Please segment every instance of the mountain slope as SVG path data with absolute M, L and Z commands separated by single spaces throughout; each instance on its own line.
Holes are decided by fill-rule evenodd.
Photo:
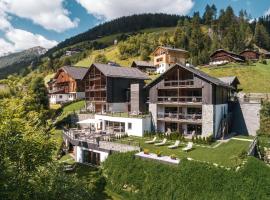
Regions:
M 113 20 L 97 26 L 85 32 L 70 38 L 60 43 L 55 47 L 49 50 L 46 55 L 51 55 L 57 51 L 66 47 L 85 41 L 90 41 L 95 40 L 102 37 L 115 34 L 124 33 L 136 32 L 140 30 L 148 28 L 167 27 L 175 27 L 179 19 L 183 18 L 190 18 L 186 16 L 171 15 L 167 14 L 141 14 L 139 15 L 135 15 L 131 16 L 123 17 Z
M 13 73 L 17 73 L 24 69 L 28 66 L 34 61 L 35 61 L 48 50 L 42 47 L 34 47 L 20 52 L 19 52 L 7 55 L 7 56 L 0 57 L 0 79 L 4 78 L 8 75 Z

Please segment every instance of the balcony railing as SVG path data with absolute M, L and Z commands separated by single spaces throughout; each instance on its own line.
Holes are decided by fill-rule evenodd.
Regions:
M 194 86 L 194 81 L 193 79 L 190 79 L 186 80 L 178 80 L 164 81 L 164 87 L 190 87 Z
M 179 97 L 171 96 L 159 96 L 158 98 L 158 102 L 161 103 L 202 103 L 202 97 L 200 96 L 183 96 Z
M 85 86 L 86 91 L 102 90 L 106 90 L 106 85 L 95 85 L 91 86 Z
M 106 101 L 106 97 L 91 97 L 87 98 L 88 101 L 92 101 L 101 102 L 105 102 Z
M 176 113 L 158 113 L 158 119 L 163 119 L 180 120 L 185 120 L 198 121 L 202 119 L 202 114 L 192 114 Z

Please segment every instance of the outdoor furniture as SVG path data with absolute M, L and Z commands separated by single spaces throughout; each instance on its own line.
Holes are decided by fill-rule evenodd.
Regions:
M 166 138 L 164 139 L 163 140 L 161 143 L 156 143 L 155 146 L 162 146 L 166 144 L 167 140 Z
M 168 136 L 172 133 L 170 127 L 169 129 L 168 127 L 167 132 L 165 132 L 165 136 Z
M 157 138 L 158 137 L 154 137 L 153 139 L 149 141 L 145 141 L 145 144 L 154 144 L 156 142 Z
M 168 146 L 169 149 L 173 149 L 178 148 L 180 144 L 180 140 L 176 140 L 174 145 L 172 145 Z
M 183 151 L 187 152 L 193 148 L 193 142 L 188 142 L 187 146 L 181 150 L 183 150 Z

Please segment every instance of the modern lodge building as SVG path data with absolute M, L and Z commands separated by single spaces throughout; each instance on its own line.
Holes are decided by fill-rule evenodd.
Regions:
M 212 77 L 192 67 L 179 64 L 176 64 L 167 70 L 159 77 L 146 86 L 149 96 L 149 112 L 151 113 L 154 130 L 160 132 L 165 132 L 169 131 L 176 132 L 186 135 L 199 135 L 206 136 L 213 135 L 220 138 L 222 130 L 225 131 L 226 127 L 226 122 L 228 115 L 228 104 L 230 96 L 230 92 L 233 88 L 218 79 Z

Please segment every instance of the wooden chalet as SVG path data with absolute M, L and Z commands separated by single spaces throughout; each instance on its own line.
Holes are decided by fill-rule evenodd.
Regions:
M 83 79 L 88 69 L 86 68 L 80 67 L 64 66 L 57 71 L 53 79 L 51 79 L 48 83 L 49 92 L 50 98 L 50 102 L 53 104 L 66 102 L 84 98 L 85 96 L 84 86 L 84 82 Z
M 240 53 L 240 56 L 242 56 L 246 59 L 244 60 L 252 60 L 254 61 L 259 60 L 261 54 L 258 52 L 253 50 L 249 50 L 247 49 Z
M 245 57 L 234 53 L 232 52 L 227 51 L 223 49 L 218 49 L 220 50 L 217 50 L 213 53 L 210 56 L 210 65 L 220 65 L 232 62 L 241 63 L 245 62 Z
M 156 48 L 154 52 L 152 54 L 154 57 L 154 65 L 157 69 L 158 74 L 159 73 L 162 73 L 166 71 L 169 67 L 177 63 L 185 65 L 187 60 L 189 56 L 189 54 L 186 50 L 175 48 L 168 47 L 164 47 L 160 46 L 161 47 Z
M 143 101 L 143 95 L 139 93 L 143 91 L 141 89 L 144 85 L 144 81 L 149 77 L 144 73 L 136 68 L 113 66 L 105 64 L 100 64 L 96 63 L 91 66 L 86 74 L 84 79 L 86 96 L 87 104 L 87 109 L 97 113 L 118 112 L 127 112 L 133 110 L 133 108 L 138 111 L 143 109 L 144 106 Z M 136 88 L 136 91 L 131 91 L 131 88 Z M 133 101 L 132 105 L 130 104 L 131 98 Z M 134 87 L 136 84 L 138 88 Z
M 221 134 L 221 131 L 227 130 L 222 128 L 225 126 L 226 116 L 228 112 L 228 104 L 230 92 L 233 88 L 227 84 L 220 80 L 210 76 L 192 67 L 176 64 L 156 79 L 147 85 L 146 88 L 149 93 L 149 110 L 152 114 L 155 130 L 158 131 L 165 132 L 169 130 L 181 133 L 185 135 L 201 135 L 206 136 L 212 133 L 216 137 Z
M 156 69 L 158 68 L 155 67 L 153 62 L 149 61 L 133 61 L 133 63 L 131 65 L 132 68 L 136 68 L 144 72 L 150 73 L 155 72 L 156 72 Z

